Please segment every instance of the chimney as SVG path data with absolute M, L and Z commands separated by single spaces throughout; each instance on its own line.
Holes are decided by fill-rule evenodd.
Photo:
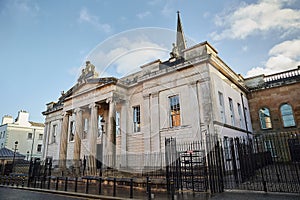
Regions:
M 4 115 L 6 116 L 3 116 L 2 121 L 2 125 L 6 124 L 10 124 L 13 123 L 13 117 L 8 115 Z

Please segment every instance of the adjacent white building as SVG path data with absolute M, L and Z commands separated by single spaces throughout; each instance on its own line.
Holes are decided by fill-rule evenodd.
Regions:
M 1 148 L 5 148 L 4 147 L 13 151 L 15 150 L 15 144 L 17 141 L 17 152 L 25 156 L 25 159 L 29 159 L 32 157 L 36 157 L 41 158 L 42 156 L 43 145 L 44 131 L 44 124 L 35 122 L 29 121 L 29 113 L 25 111 L 21 110 L 18 114 L 17 118 L 14 120 L 12 116 L 5 115 L 2 119 L 2 122 L 0 126 L 0 142 Z
M 119 168 L 131 165 L 148 166 L 147 160 L 130 160 L 130 155 L 161 153 L 165 152 L 165 138 L 173 137 L 181 142 L 204 141 L 208 135 L 221 138 L 231 138 L 235 136 L 246 136 L 252 133 L 252 128 L 249 113 L 248 101 L 246 97 L 247 89 L 244 85 L 243 77 L 233 72 L 219 56 L 217 51 L 207 42 L 203 42 L 191 47 L 186 47 L 180 20 L 178 17 L 178 29 L 176 45 L 170 55 L 170 59 L 165 61 L 157 60 L 142 66 L 140 71 L 119 79 L 112 77 L 98 77 L 95 67 L 88 61 L 77 83 L 69 90 L 61 95 L 58 101 L 47 104 L 47 108 L 43 113 L 45 117 L 45 148 L 44 157 L 51 157 L 55 160 L 60 160 L 60 167 L 64 169 L 67 165 L 66 160 L 78 161 L 88 157 L 88 164 L 91 174 L 95 173 L 95 158 L 100 159 L 108 166 Z M 155 165 L 164 165 L 164 160 L 155 161 Z M 204 145 L 203 148 L 210 148 Z M 109 160 L 112 156 L 114 160 Z

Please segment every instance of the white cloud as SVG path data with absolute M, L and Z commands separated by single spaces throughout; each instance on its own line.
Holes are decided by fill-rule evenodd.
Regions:
M 1 14 L 6 15 L 8 14 L 16 16 L 17 15 L 27 16 L 36 17 L 38 14 L 40 10 L 40 9 L 39 5 L 35 2 L 34 1 L 22 0 L 12 0 L 2 3 L 0 3 L 0 8 Z
M 151 12 L 150 11 L 146 11 L 144 12 L 136 14 L 138 15 L 136 16 L 140 19 L 144 19 L 146 17 L 151 15 Z
M 143 37 L 131 38 L 121 37 L 114 40 L 114 45 L 118 47 L 109 50 L 100 48 L 95 50 L 92 56 L 88 58 L 93 63 L 95 63 L 95 66 L 99 66 L 101 69 L 97 68 L 101 76 L 105 75 L 116 76 L 121 77 L 134 72 L 140 70 L 140 66 L 147 63 L 159 58 L 163 58 L 168 55 L 168 51 L 162 46 L 154 42 L 149 41 L 147 38 Z
M 255 4 L 251 4 L 241 3 L 239 7 L 232 10 L 228 10 L 221 14 L 216 16 L 215 21 L 216 25 L 222 28 L 221 33 L 215 32 L 211 34 L 214 40 L 219 40 L 227 38 L 234 39 L 243 39 L 249 36 L 254 34 L 267 32 L 273 30 L 279 31 L 281 34 L 285 35 L 293 31 L 300 31 L 300 9 L 294 9 L 287 7 L 295 2 L 292 0 L 260 0 Z
M 288 40 L 274 46 L 269 52 L 269 56 L 270 56 L 266 62 L 265 63 L 265 68 L 259 67 L 252 68 L 251 70 L 247 72 L 247 76 L 252 76 L 260 74 L 269 74 L 295 68 L 300 65 L 300 39 L 296 39 L 292 40 Z
M 82 8 L 80 12 L 78 21 L 81 23 L 85 22 L 90 24 L 95 27 L 99 30 L 104 31 L 106 33 L 110 33 L 112 30 L 111 26 L 109 24 L 105 23 L 100 23 L 99 18 L 97 16 L 90 14 L 86 8 Z
M 162 15 L 166 17 L 170 17 L 174 15 L 175 15 L 175 14 L 172 2 L 168 1 L 166 2 L 168 3 L 166 3 L 161 11 Z
M 243 46 L 242 49 L 243 52 L 247 52 L 248 50 L 248 46 Z

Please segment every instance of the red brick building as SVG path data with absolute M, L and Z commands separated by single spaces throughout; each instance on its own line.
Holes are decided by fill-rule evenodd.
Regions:
M 245 79 L 245 85 L 249 88 L 248 99 L 253 129 L 254 134 L 268 132 L 282 132 L 294 130 L 300 128 L 300 66 L 296 69 L 270 75 L 261 75 Z

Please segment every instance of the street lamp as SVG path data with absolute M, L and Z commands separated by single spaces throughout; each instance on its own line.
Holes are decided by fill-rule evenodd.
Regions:
M 17 149 L 18 141 L 15 141 L 15 145 L 13 158 L 12 165 L 12 172 L 14 172 L 14 171 L 15 157 Z

